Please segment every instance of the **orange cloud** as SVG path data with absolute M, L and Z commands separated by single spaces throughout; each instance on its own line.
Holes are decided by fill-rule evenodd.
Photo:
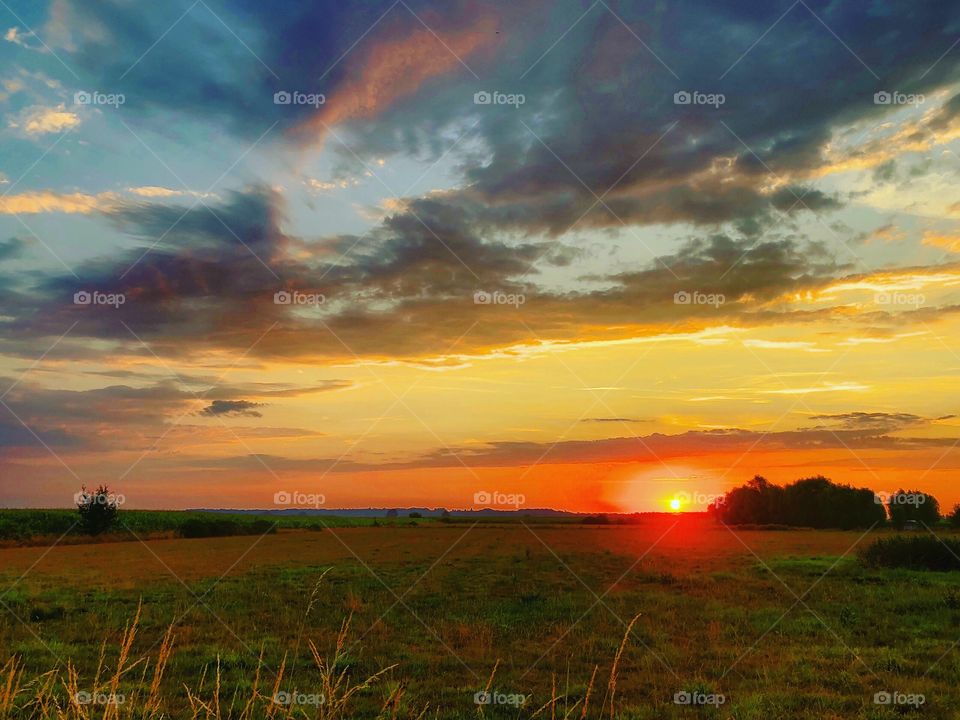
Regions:
M 924 245 L 942 248 L 951 252 L 960 252 L 960 234 L 949 234 L 939 233 L 932 231 L 928 231 L 924 233 L 922 242 Z
M 0 214 L 35 214 L 49 212 L 58 212 L 74 214 L 85 214 L 104 209 L 110 206 L 116 201 L 117 197 L 114 193 L 102 193 L 95 195 L 79 193 L 66 194 L 47 191 L 40 191 L 0 197 Z
M 378 42 L 356 66 L 348 79 L 329 96 L 320 111 L 300 127 L 297 132 L 322 141 L 327 127 L 355 119 L 363 119 L 375 117 L 397 101 L 415 93 L 425 81 L 463 67 L 461 59 L 496 41 L 494 17 L 479 19 L 464 30 L 437 34 L 424 27 L 414 30 L 404 37 Z

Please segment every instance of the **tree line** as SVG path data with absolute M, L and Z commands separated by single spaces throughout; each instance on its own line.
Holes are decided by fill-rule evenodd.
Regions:
M 899 529 L 911 522 L 928 526 L 941 522 L 940 504 L 934 496 L 918 490 L 900 490 L 889 495 L 879 494 L 870 489 L 838 484 L 822 476 L 801 479 L 784 486 L 776 485 L 758 475 L 747 483 L 728 492 L 709 508 L 711 513 L 724 524 L 737 525 L 748 524 L 769 525 L 773 524 L 817 528 L 855 529 L 888 523 Z M 956 505 L 946 518 L 955 527 L 960 527 L 960 505 Z

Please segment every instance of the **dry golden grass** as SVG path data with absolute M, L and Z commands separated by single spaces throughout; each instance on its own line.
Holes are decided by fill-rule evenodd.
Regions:
M 96 674 L 87 686 L 71 662 L 26 681 L 19 658 L 10 658 L 0 672 L 0 720 L 165 720 L 170 717 L 162 690 L 162 681 L 174 651 L 174 634 L 172 625 L 167 631 L 155 655 L 132 659 L 131 652 L 139 627 L 142 607 L 138 607 L 135 616 L 125 629 L 119 644 L 117 660 L 110 671 L 106 665 L 106 643 L 102 644 Z M 325 656 L 312 640 L 306 641 L 313 659 L 322 702 L 308 712 L 276 701 L 281 692 L 286 672 L 286 657 L 281 663 L 272 684 L 265 693 L 260 660 L 246 696 L 239 707 L 235 697 L 227 703 L 228 692 L 222 686 L 219 659 L 211 681 L 203 674 L 192 689 L 184 683 L 183 690 L 190 709 L 189 720 L 291 720 L 302 717 L 317 720 L 348 720 L 356 696 L 368 691 L 397 665 L 387 666 L 358 682 L 351 680 L 345 661 L 352 616 L 342 622 L 331 653 Z M 595 666 L 584 697 L 570 705 L 559 705 L 566 697 L 557 693 L 554 676 L 552 698 L 528 717 L 535 718 L 549 712 L 550 720 L 588 719 L 599 666 Z M 420 709 L 407 708 L 403 702 L 406 688 L 396 684 L 385 696 L 376 720 L 424 720 L 432 713 L 429 704 Z M 628 625 L 611 667 L 606 699 L 596 712 L 597 719 L 603 716 L 603 707 L 609 705 L 609 718 L 615 717 L 615 694 L 619 663 L 637 618 Z M 490 693 L 500 663 L 498 659 L 483 690 Z M 476 712 L 482 719 L 485 715 L 485 706 L 480 704 Z
M 8 660 L 0 675 L 0 718 L 5 720 L 161 720 L 169 717 L 160 684 L 175 648 L 172 628 L 166 633 L 155 656 L 132 659 L 131 651 L 140 622 L 140 608 L 124 631 L 115 665 L 108 673 L 105 662 L 106 644 L 101 647 L 101 661 L 91 682 L 87 685 L 72 664 L 51 670 L 31 680 L 25 680 L 18 657 Z M 268 694 L 263 691 L 263 679 L 258 665 L 247 697 L 238 711 L 235 700 L 226 705 L 227 691 L 222 687 L 219 662 L 209 688 L 206 675 L 200 677 L 195 688 L 184 685 L 183 690 L 191 709 L 190 720 L 253 720 L 257 718 L 284 720 L 301 716 L 294 706 L 276 702 L 284 680 L 285 662 L 281 664 Z M 358 694 L 367 691 L 395 666 L 386 667 L 359 682 L 350 679 L 347 667 L 343 666 L 351 618 L 342 622 L 331 656 L 325 656 L 312 641 L 307 641 L 315 664 L 319 694 L 323 699 L 309 715 L 317 720 L 343 720 L 350 717 L 351 703 Z M 404 688 L 398 686 L 386 698 L 379 718 L 398 720 Z M 427 708 L 409 717 L 425 718 Z

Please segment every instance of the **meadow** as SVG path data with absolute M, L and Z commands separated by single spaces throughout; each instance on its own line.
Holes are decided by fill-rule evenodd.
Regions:
M 960 710 L 960 584 L 955 573 L 865 566 L 856 553 L 893 530 L 856 531 L 731 529 L 703 517 L 677 515 L 624 526 L 575 525 L 519 519 L 509 523 L 408 520 L 308 529 L 281 526 L 274 534 L 190 539 L 159 537 L 137 541 L 0 548 L 0 664 L 11 658 L 0 678 L 0 718 L 143 718 L 465 718 L 842 718 L 957 717 Z

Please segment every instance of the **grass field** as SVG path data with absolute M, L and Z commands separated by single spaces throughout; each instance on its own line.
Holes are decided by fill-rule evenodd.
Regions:
M 867 568 L 857 561 L 856 550 L 887 532 L 731 530 L 699 518 L 677 517 L 609 527 L 514 523 L 409 522 L 377 527 L 336 527 L 314 532 L 286 527 L 273 535 L 0 548 L 0 660 L 17 657 L 22 693 L 0 704 L 0 717 L 30 717 L 38 707 L 25 708 L 40 688 L 66 708 L 62 717 L 143 717 L 130 701 L 145 670 L 147 686 L 166 631 L 173 626 L 172 650 L 156 694 L 165 717 L 240 717 L 259 675 L 258 704 L 246 717 L 377 718 L 386 703 L 385 717 L 506 718 L 547 717 L 612 717 L 625 718 L 832 718 L 957 717 L 960 710 L 960 586 L 956 574 Z M 152 658 L 124 675 L 113 690 L 95 682 L 102 642 L 106 642 L 103 677 L 117 664 L 124 632 L 143 604 L 128 659 Z M 385 669 L 369 687 L 358 691 L 344 708 L 334 707 L 331 671 L 346 671 L 343 682 L 356 684 Z M 44 672 L 76 667 L 77 681 L 45 685 Z M 874 703 L 876 692 L 901 699 L 922 693 L 924 705 Z M 91 693 L 93 704 L 71 707 L 67 696 L 78 689 Z M 95 704 L 108 691 L 127 699 L 128 707 Z M 345 619 L 351 620 L 338 657 L 331 658 Z M 694 706 L 675 703 L 678 698 L 713 699 L 714 704 Z M 475 694 L 486 689 L 494 703 L 476 705 Z M 270 702 L 277 691 L 296 702 L 285 706 Z M 318 668 L 309 643 L 329 662 Z

